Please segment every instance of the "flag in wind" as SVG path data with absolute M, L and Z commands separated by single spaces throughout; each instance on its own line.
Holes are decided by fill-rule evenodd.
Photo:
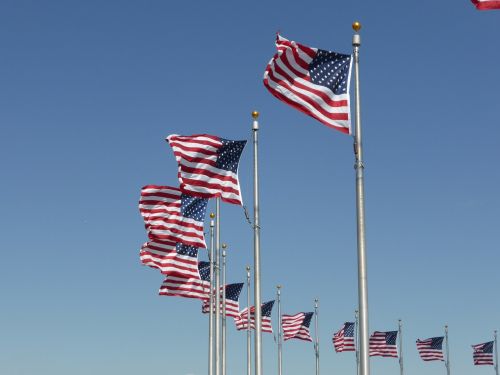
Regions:
M 444 337 L 434 337 L 429 339 L 421 340 L 419 339 L 416 341 L 417 349 L 423 361 L 430 361 L 437 360 L 444 361 L 443 351 L 442 349 Z
M 192 246 L 207 248 L 206 247 L 203 231 L 204 229 L 204 221 L 207 204 L 207 199 L 193 197 L 182 192 L 177 188 L 168 186 L 148 185 L 141 188 L 141 195 L 139 205 L 140 212 L 144 220 L 148 235 L 151 240 L 158 240 L 184 244 Z
M 471 0 L 472 2 L 478 10 L 485 10 L 500 9 L 500 0 Z
M 482 344 L 472 345 L 473 351 L 473 355 L 474 365 L 494 365 L 493 358 L 493 353 L 494 341 L 490 341 Z
M 220 197 L 223 201 L 234 204 L 242 205 L 242 200 L 237 172 L 240 156 L 247 141 L 233 141 L 206 134 L 187 136 L 174 135 L 167 136 L 167 141 L 172 148 L 179 167 L 178 176 L 181 184 L 180 189 L 185 193 L 204 198 Z
M 264 85 L 272 95 L 300 111 L 316 119 L 325 125 L 345 133 L 350 133 L 350 113 L 349 94 L 350 72 L 352 56 L 309 47 L 281 37 L 278 33 L 276 42 L 277 52 L 267 65 L 264 75 Z
M 187 278 L 198 277 L 199 274 L 197 257 L 199 248 L 178 243 L 158 240 L 148 242 L 143 245 L 140 251 L 140 259 L 143 264 L 150 267 L 159 269 L 162 274 L 175 276 L 179 276 Z
M 210 286 L 210 263 L 201 261 L 198 266 L 199 272 L 199 276 L 190 278 L 175 276 L 167 276 L 160 287 L 159 295 L 170 296 L 176 296 L 188 298 L 195 298 L 204 300 L 209 298 Z
M 273 301 L 266 302 L 261 305 L 262 328 L 262 332 L 272 333 L 271 318 L 271 314 L 274 303 L 274 299 Z M 246 330 L 248 326 L 248 322 L 247 315 L 248 307 L 239 313 L 239 317 L 235 318 L 235 322 L 237 330 Z M 250 309 L 250 329 L 255 329 L 255 308 L 253 305 Z
M 398 331 L 394 331 L 382 332 L 376 331 L 370 336 L 369 343 L 369 355 L 373 356 L 392 357 L 397 358 L 398 356 L 396 342 Z
M 335 351 L 338 352 L 351 351 L 355 351 L 355 343 L 354 338 L 355 322 L 345 322 L 341 329 L 335 333 L 332 340 L 334 345 Z
M 309 328 L 313 314 L 315 314 L 312 312 L 305 313 L 301 312 L 294 315 L 282 315 L 282 325 L 285 342 L 290 339 L 300 339 L 306 341 L 313 341 L 310 335 Z
M 227 284 L 225 289 L 226 305 L 226 316 L 235 318 L 239 317 L 239 297 L 244 284 L 243 283 Z M 209 313 L 210 309 L 210 300 L 204 300 L 202 306 L 202 313 Z M 223 308 L 222 303 L 222 299 L 221 297 L 220 307 L 221 315 Z M 222 286 L 220 289 L 222 294 L 223 289 Z M 215 302 L 213 307 L 215 313 Z

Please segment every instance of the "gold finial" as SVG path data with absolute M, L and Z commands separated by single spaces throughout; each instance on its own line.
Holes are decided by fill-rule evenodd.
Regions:
M 209 215 L 211 219 L 215 218 L 215 214 L 214 213 L 210 213 L 210 215 Z
M 222 249 L 226 249 L 227 248 L 227 244 L 226 243 L 222 243 Z
M 353 21 L 352 27 L 354 31 L 359 32 L 359 31 L 361 28 L 361 23 L 359 21 L 355 21 L 354 23 Z
M 252 114 L 252 116 L 256 121 L 259 116 L 259 112 L 257 111 L 253 111 Z

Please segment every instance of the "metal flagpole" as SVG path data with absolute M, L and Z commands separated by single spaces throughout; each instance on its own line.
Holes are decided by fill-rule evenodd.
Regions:
M 449 352 L 448 333 L 448 325 L 445 325 L 445 337 L 446 353 L 446 357 L 445 366 L 447 371 L 447 375 L 450 375 L 450 356 Z
M 398 321 L 399 328 L 398 326 L 399 345 L 399 357 L 400 371 L 400 375 L 404 375 L 403 360 L 403 354 L 402 335 L 402 322 L 400 318 Z
M 361 123 L 359 71 L 359 48 L 361 44 L 360 36 L 358 33 L 362 25 L 358 22 L 353 22 L 353 28 L 355 32 L 352 39 L 353 49 L 355 80 L 355 140 L 354 144 L 355 156 L 356 183 L 357 223 L 358 286 L 359 313 L 360 351 L 360 375 L 370 375 L 369 352 L 368 302 L 367 279 L 367 268 L 365 243 L 364 190 L 362 140 Z
M 355 349 L 356 367 L 357 375 L 359 375 L 359 334 L 358 329 L 359 321 L 358 310 L 355 310 L 355 324 L 354 331 Z
M 227 345 L 226 338 L 226 295 L 225 291 L 226 287 L 226 250 L 227 246 L 224 242 L 221 247 L 222 247 L 222 290 L 223 288 L 222 297 L 222 372 L 221 370 L 222 375 L 226 375 L 226 349 Z
M 215 270 L 215 374 L 220 375 L 220 368 L 221 370 L 220 361 L 220 261 L 219 263 L 220 257 L 220 198 L 216 198 L 216 213 L 215 248 L 216 251 L 215 256 L 216 265 Z
M 314 313 L 315 319 L 315 343 L 314 347 L 315 351 L 316 373 L 316 375 L 319 375 L 320 371 L 319 370 L 319 342 L 318 321 L 318 299 L 315 299 L 315 309 Z
M 209 358 L 208 365 L 209 369 L 208 374 L 213 375 L 213 360 L 214 338 L 213 332 L 214 318 L 213 307 L 214 287 L 214 220 L 215 214 L 211 212 L 210 217 L 210 248 L 209 252 L 210 270 L 210 281 L 209 304 Z
M 281 285 L 277 285 L 277 291 L 278 313 L 278 375 L 282 375 L 282 328 L 281 307 Z
M 254 316 L 255 320 L 255 375 L 262 375 L 262 354 L 261 313 L 261 299 L 260 276 L 260 231 L 259 208 L 259 192 L 258 169 L 258 137 L 259 125 L 257 120 L 260 114 L 257 111 L 252 111 L 253 123 L 252 127 L 253 133 L 254 158 L 253 162 L 254 170 L 254 300 L 255 312 Z
M 247 277 L 247 375 L 251 375 L 251 340 L 250 319 L 250 285 L 250 266 L 246 265 Z
M 499 375 L 498 366 L 498 358 L 497 341 L 497 330 L 495 330 L 494 333 L 494 348 L 495 362 L 494 367 L 496 375 Z

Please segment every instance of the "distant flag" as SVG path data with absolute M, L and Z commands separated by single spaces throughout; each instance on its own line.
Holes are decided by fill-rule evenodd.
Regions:
M 313 341 L 310 335 L 309 328 L 313 314 L 313 312 L 303 313 L 305 312 L 301 312 L 294 315 L 282 315 L 282 324 L 284 339 L 286 341 L 290 339 L 300 339 L 306 341 Z
M 140 259 L 143 264 L 150 267 L 159 269 L 162 274 L 168 275 L 179 276 L 188 278 L 193 277 L 198 277 L 199 274 L 197 257 L 199 248 L 195 247 L 173 242 L 157 240 L 148 242 L 143 245 L 140 251 Z
M 271 318 L 271 314 L 273 306 L 275 301 L 264 302 L 261 306 L 262 328 L 262 332 L 272 333 Z M 246 330 L 248 325 L 247 315 L 248 307 L 239 313 L 239 317 L 235 318 L 235 322 L 237 330 Z M 253 305 L 250 309 L 250 329 L 255 329 L 255 308 Z
M 398 331 L 394 331 L 382 332 L 376 331 L 370 336 L 369 343 L 369 355 L 372 356 L 393 357 L 396 358 L 398 357 L 396 342 Z
M 333 335 L 333 341 L 334 347 L 336 352 L 355 351 L 355 343 L 354 338 L 355 322 L 345 322 L 341 329 Z
M 478 10 L 485 10 L 500 9 L 500 0 L 471 0 L 472 2 Z
M 472 345 L 473 351 L 473 355 L 474 365 L 494 365 L 493 357 L 493 353 L 494 341 L 490 341 L 482 344 Z
M 264 75 L 264 85 L 272 95 L 300 111 L 316 119 L 325 125 L 345 133 L 350 133 L 350 113 L 349 94 L 350 72 L 352 57 L 348 55 L 313 48 L 285 39 L 278 34 L 276 42 L 277 52 L 267 65 Z
M 239 297 L 244 284 L 243 283 L 227 284 L 225 289 L 226 303 L 226 316 L 235 318 L 239 317 Z M 210 300 L 204 300 L 202 306 L 202 313 L 210 313 Z M 222 305 L 222 297 L 221 299 L 220 307 L 222 315 L 223 306 Z M 223 289 L 221 286 L 221 293 Z M 214 310 L 215 312 L 215 305 Z
M 183 243 L 187 245 L 206 248 L 204 236 L 204 221 L 207 204 L 207 199 L 193 197 L 182 192 L 177 188 L 168 186 L 148 185 L 141 188 L 141 195 L 139 205 L 140 212 L 144 220 L 148 235 L 151 240 L 157 240 Z
M 234 141 L 207 134 L 185 136 L 175 135 L 168 135 L 166 140 L 172 148 L 179 167 L 178 175 L 180 182 L 180 189 L 185 193 L 204 198 L 220 197 L 223 201 L 234 204 L 242 205 L 242 200 L 237 172 L 240 156 L 247 141 Z
M 421 358 L 425 361 L 430 361 L 437 360 L 444 361 L 443 350 L 442 348 L 443 344 L 444 336 L 440 337 L 435 337 L 423 340 L 418 339 L 416 342 L 417 348 Z
M 199 272 L 198 277 L 190 277 L 192 278 L 173 276 L 167 276 L 160 288 L 159 295 L 166 296 L 176 296 L 188 298 L 195 298 L 204 300 L 209 298 L 210 288 L 210 263 L 201 261 L 198 266 Z

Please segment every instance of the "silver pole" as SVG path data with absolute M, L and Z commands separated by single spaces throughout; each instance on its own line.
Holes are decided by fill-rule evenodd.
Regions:
M 402 322 L 400 318 L 398 321 L 398 326 L 399 346 L 399 357 L 400 371 L 400 375 L 404 375 L 403 358 L 403 352 L 402 333 Z
M 315 346 L 314 344 L 315 352 L 316 371 L 316 375 L 319 375 L 320 372 L 319 367 L 319 341 L 318 320 L 318 304 L 319 300 L 315 298 L 315 314 L 314 312 L 315 320 Z
M 282 375 L 282 327 L 281 306 L 281 285 L 277 285 L 277 291 L 278 313 L 278 375 Z
M 210 217 L 210 250 L 209 254 L 210 268 L 210 276 L 209 309 L 210 309 L 209 314 L 209 360 L 208 365 L 209 369 L 208 374 L 213 375 L 213 357 L 214 337 L 213 333 L 214 317 L 213 311 L 214 283 L 214 220 L 215 214 L 211 212 Z
M 357 375 L 359 375 L 359 331 L 358 327 L 359 323 L 359 314 L 358 310 L 355 310 L 355 322 L 354 333 L 355 347 L 355 351 L 356 357 L 355 355 L 356 363 Z
M 448 325 L 445 325 L 445 337 L 446 353 L 446 357 L 445 366 L 447 371 L 447 375 L 450 375 L 450 356 L 449 351 L 448 332 Z
M 356 175 L 357 225 L 358 261 L 358 283 L 359 315 L 360 323 L 359 327 L 360 335 L 360 375 L 370 375 L 369 352 L 368 302 L 367 277 L 367 267 L 365 243 L 364 190 L 364 184 L 363 173 L 364 167 L 363 163 L 360 100 L 359 69 L 359 48 L 361 44 L 360 36 L 357 32 L 360 30 L 361 26 L 360 22 L 355 22 L 352 27 L 356 32 L 353 36 L 352 44 L 353 48 L 355 79 L 355 142 L 354 146 L 356 159 L 355 165 Z
M 227 345 L 226 336 L 226 295 L 225 291 L 226 285 L 226 250 L 227 246 L 224 242 L 222 245 L 222 290 L 223 288 L 222 297 L 222 372 L 221 370 L 222 375 L 226 375 L 226 349 Z
M 258 169 L 258 135 L 259 125 L 257 120 L 259 116 L 258 111 L 252 112 L 253 122 L 252 128 L 253 132 L 254 160 L 254 281 L 255 331 L 255 375 L 262 375 L 262 345 L 261 322 L 261 299 L 260 276 L 260 232 L 259 209 L 259 192 Z
M 247 277 L 247 375 L 251 375 L 251 340 L 250 319 L 250 285 L 250 266 L 246 265 Z
M 497 330 L 495 330 L 494 333 L 494 348 L 495 362 L 494 367 L 496 375 L 499 375 L 498 366 L 498 358 L 497 341 Z
M 216 252 L 215 257 L 216 264 L 215 271 L 215 374 L 220 375 L 221 366 L 220 361 L 220 198 L 216 198 L 216 219 L 215 248 Z

